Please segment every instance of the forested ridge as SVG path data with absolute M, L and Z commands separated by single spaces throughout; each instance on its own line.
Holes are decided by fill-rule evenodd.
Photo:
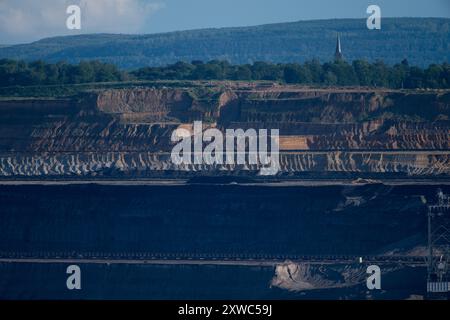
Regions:
M 344 56 L 348 61 L 361 60 L 372 62 L 380 60 L 389 65 L 393 65 L 406 58 L 411 65 L 426 67 L 433 63 L 450 62 L 450 19 L 440 18 L 382 18 L 381 30 L 367 30 L 365 19 L 348 19 L 303 21 L 247 27 L 193 30 L 156 34 L 140 35 L 94 34 L 48 38 L 28 44 L 0 47 L 0 58 L 19 59 L 28 61 L 41 60 L 54 63 L 61 61 L 76 63 L 86 60 L 96 60 L 117 65 L 120 68 L 131 70 L 148 66 L 163 66 L 181 61 L 189 62 L 195 60 L 209 61 L 214 60 L 226 60 L 233 64 L 252 64 L 258 61 L 277 63 L 302 63 L 316 58 L 322 63 L 329 61 L 333 58 L 337 33 L 341 36 Z

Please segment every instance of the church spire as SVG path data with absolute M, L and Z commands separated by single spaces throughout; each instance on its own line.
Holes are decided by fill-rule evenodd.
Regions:
M 341 47 L 341 43 L 339 33 L 337 36 L 336 48 L 335 55 L 335 60 L 338 61 L 343 60 L 343 56 Z

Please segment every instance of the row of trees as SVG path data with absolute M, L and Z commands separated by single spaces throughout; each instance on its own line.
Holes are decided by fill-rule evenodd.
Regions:
M 51 64 L 40 61 L 28 62 L 5 59 L 0 61 L 0 86 L 19 86 L 40 85 L 73 84 L 99 82 L 107 82 L 122 81 L 128 79 L 128 74 L 117 69 L 117 67 L 111 64 L 107 64 L 96 61 L 82 62 L 77 65 L 62 63 Z
M 264 80 L 277 81 L 294 84 L 357 86 L 370 86 L 396 88 L 450 88 L 450 63 L 434 64 L 425 69 L 412 66 L 405 60 L 391 67 L 380 61 L 372 63 L 361 60 L 357 60 L 350 64 L 345 61 L 337 61 L 321 64 L 317 59 L 301 64 L 275 64 L 263 62 L 241 65 L 232 65 L 226 61 L 212 61 L 205 63 L 196 60 L 190 63 L 180 62 L 163 67 L 146 67 L 130 72 L 121 71 L 116 66 L 96 61 L 82 62 L 77 65 L 62 63 L 50 64 L 40 61 L 27 63 L 23 61 L 7 60 L 0 60 L 0 86 L 16 86 L 90 83 L 95 82 L 114 82 L 130 80 Z
M 350 64 L 345 61 L 335 61 L 322 64 L 316 59 L 302 64 L 274 64 L 263 62 L 257 62 L 253 64 L 239 65 L 232 65 L 225 61 L 212 61 L 205 63 L 196 60 L 191 63 L 180 62 L 164 67 L 148 67 L 132 72 L 132 75 L 139 79 L 154 80 L 158 79 L 187 80 L 269 80 L 297 84 L 359 86 L 371 86 L 395 88 L 450 88 L 450 64 L 434 64 L 425 69 L 409 65 L 407 59 L 391 67 L 380 61 L 372 63 L 362 60 L 357 60 Z

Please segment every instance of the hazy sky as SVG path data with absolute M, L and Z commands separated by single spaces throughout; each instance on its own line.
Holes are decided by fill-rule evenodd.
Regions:
M 201 28 L 216 27 L 245 26 L 281 22 L 315 19 L 342 18 L 367 18 L 366 7 L 371 4 L 380 5 L 383 17 L 450 17 L 450 0 L 301 0 L 0 0 L 0 44 L 28 42 L 51 36 L 84 33 L 152 33 Z M 66 9 L 69 4 L 78 4 L 82 10 L 82 31 L 67 30 L 65 22 L 67 18 Z

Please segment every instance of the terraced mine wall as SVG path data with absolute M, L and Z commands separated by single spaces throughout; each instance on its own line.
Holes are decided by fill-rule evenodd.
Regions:
M 0 235 L 0 257 L 75 257 L 96 258 L 104 257 L 130 259 L 146 257 L 167 258 L 220 258 L 299 259 L 303 256 L 346 256 L 357 257 L 367 255 L 426 255 L 426 206 L 422 200 L 434 201 L 436 189 L 440 187 L 445 192 L 450 192 L 449 185 L 391 186 L 376 184 L 359 186 L 343 185 L 317 186 L 284 186 L 200 185 L 192 184 L 177 186 L 99 185 L 94 184 L 52 185 L 0 185 L 1 214 Z
M 160 265 L 144 264 L 138 265 L 116 264 L 86 264 L 78 263 L 83 273 L 83 286 L 81 291 L 67 290 L 61 282 L 67 280 L 60 275 L 66 275 L 67 265 L 47 263 L 11 264 L 2 263 L 0 267 L 1 274 L 0 283 L 0 297 L 7 300 L 16 299 L 52 299 L 56 300 L 75 299 L 112 299 L 116 300 L 131 299 L 183 299 L 187 300 L 206 299 L 302 299 L 306 300 L 341 299 L 418 299 L 426 296 L 426 267 L 405 267 L 389 273 L 384 271 L 382 281 L 383 290 L 368 292 L 365 281 L 366 270 L 361 270 L 361 265 L 352 266 L 330 265 L 305 268 L 305 273 L 300 280 L 296 278 L 281 282 L 278 275 L 275 279 L 273 267 L 190 265 Z M 350 277 L 358 279 L 355 273 L 365 280 L 354 287 L 343 287 L 342 283 Z M 297 292 L 292 290 L 292 286 L 298 286 L 302 284 L 315 286 L 315 290 Z M 320 289 L 331 282 L 336 288 Z M 322 281 L 321 276 L 332 277 L 331 281 Z
M 174 145 L 169 138 L 176 128 L 192 126 L 193 120 L 202 120 L 204 124 L 224 130 L 229 128 L 280 129 L 280 178 L 311 177 L 363 177 L 444 178 L 450 175 L 450 93 L 444 91 L 418 92 L 340 88 L 316 89 L 277 85 L 262 87 L 220 83 L 196 88 L 147 88 L 113 89 L 85 93 L 75 98 L 55 99 L 17 99 L 0 101 L 0 178 L 64 178 L 123 177 L 136 178 L 235 175 L 255 176 L 258 171 L 257 166 L 201 165 L 178 166 L 171 163 L 170 152 Z

